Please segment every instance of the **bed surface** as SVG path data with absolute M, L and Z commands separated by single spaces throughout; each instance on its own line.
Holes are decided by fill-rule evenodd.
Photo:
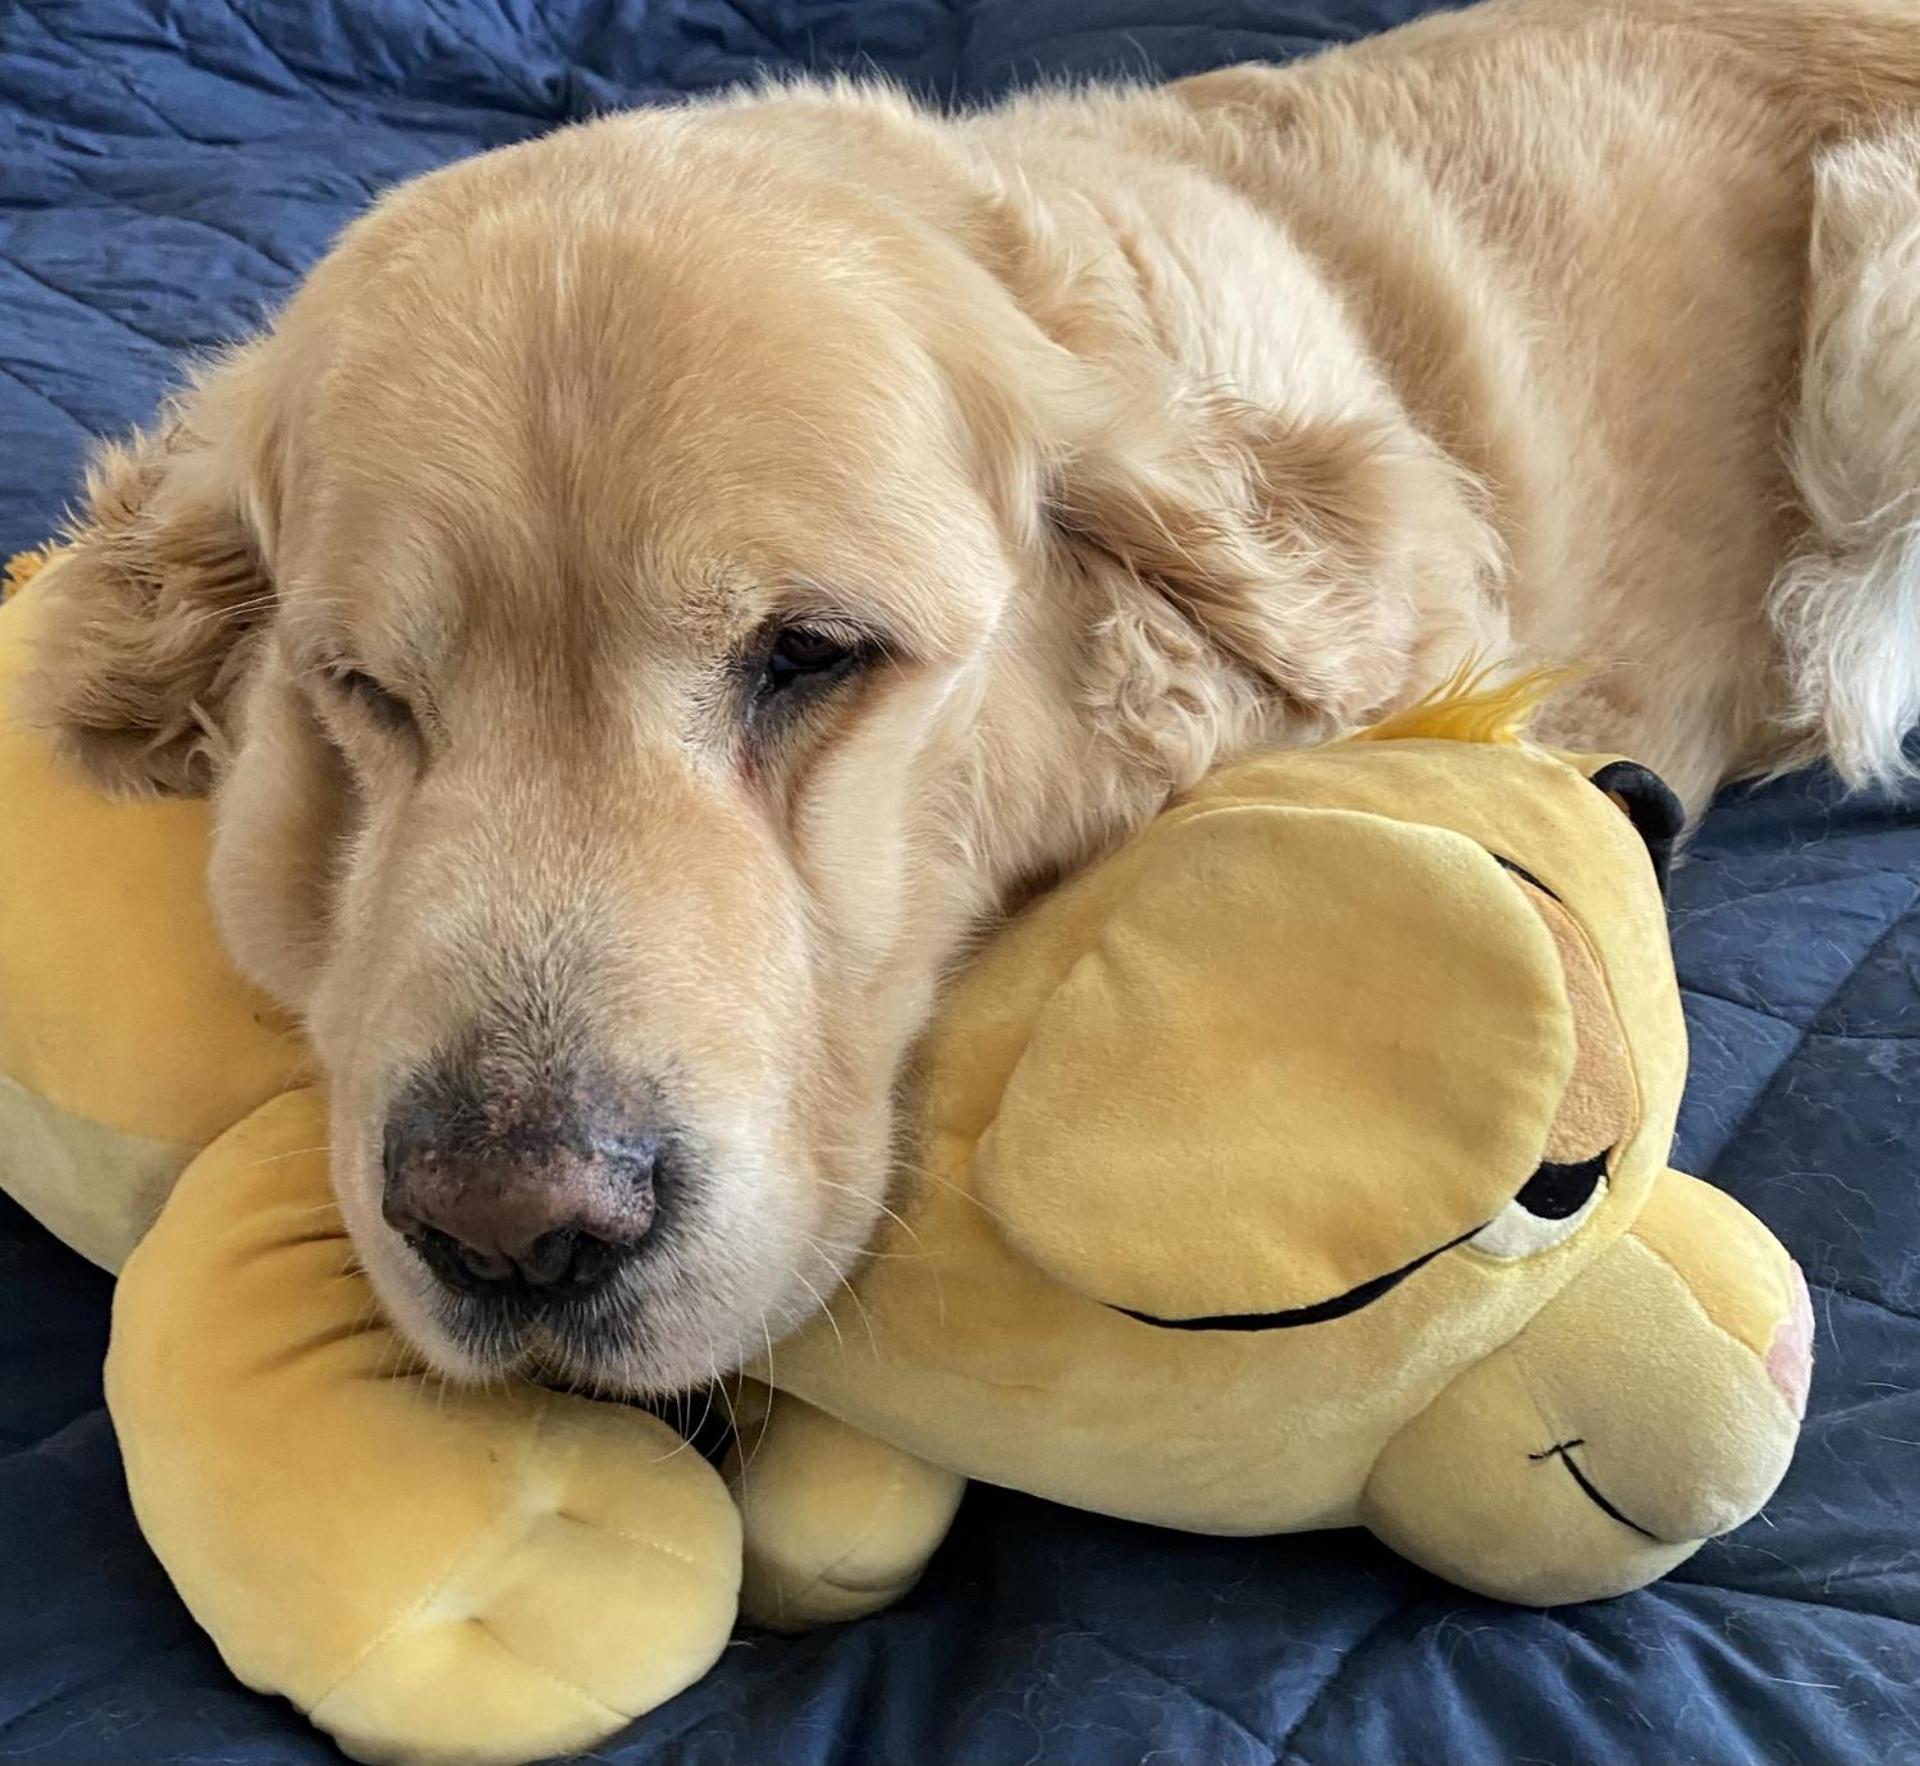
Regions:
M 1788 1243 L 1814 1286 L 1819 1366 L 1796 1467 L 1764 1515 L 1651 1591 L 1549 1615 L 1502 1609 L 1435 1582 L 1356 1534 L 1241 1542 L 1184 1538 L 977 1488 L 922 1587 L 887 1615 L 797 1640 L 743 1635 L 710 1678 L 600 1750 L 604 1762 L 643 1763 L 1242 1762 L 1920 1762 L 1920 794 L 1847 800 L 1813 776 L 1724 801 L 1673 886 L 1673 918 L 1695 1055 L 1675 1162 L 1732 1190 Z M 44 538 L 74 483 L 86 440 L 149 415 L 179 353 L 246 333 L 342 224 L 396 178 L 611 107 L 719 87 L 765 68 L 881 68 L 944 100 L 973 101 L 1035 78 L 1114 71 L 1180 73 L 1241 59 L 1288 57 L 1422 11 L 1413 0 L 7 0 L 0 6 L 0 554 Z M 173 1596 L 134 1528 L 99 1387 L 109 1281 L 0 1203 L 0 1758 L 84 1766 L 325 1761 L 337 1757 L 287 1706 L 240 1690 Z

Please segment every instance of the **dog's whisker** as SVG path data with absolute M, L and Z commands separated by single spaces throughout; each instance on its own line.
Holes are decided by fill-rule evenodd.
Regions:
M 323 1154 L 331 1158 L 332 1150 L 329 1143 L 316 1146 L 287 1150 L 251 1161 L 239 1168 L 243 1172 L 249 1172 L 271 1164 Z
M 838 1321 L 828 1303 L 807 1277 L 795 1268 L 791 1274 L 815 1301 L 817 1316 L 822 1317 L 832 1330 L 843 1351 L 845 1346 Z

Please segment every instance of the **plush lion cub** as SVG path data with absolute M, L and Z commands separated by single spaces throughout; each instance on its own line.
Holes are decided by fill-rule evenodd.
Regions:
M 1642 768 L 1551 754 L 1512 739 L 1528 694 L 1459 692 L 1352 742 L 1235 767 L 999 935 L 956 986 L 916 1076 L 920 1130 L 874 1253 L 835 1307 L 752 1369 L 732 1486 L 653 1415 L 533 1387 L 451 1391 L 431 1382 L 376 1311 L 328 1192 L 324 1102 L 305 1084 L 299 1039 L 224 967 L 199 885 L 207 828 L 197 805 L 107 805 L 58 772 L 31 732 L 0 725 L 0 825 L 33 830 L 0 870 L 0 1181 L 70 1242 L 109 1267 L 123 1259 L 107 1385 L 137 1513 L 182 1595 L 243 1681 L 288 1696 L 362 1759 L 507 1762 L 588 1746 L 706 1672 L 739 1609 L 784 1626 L 857 1615 L 898 1595 L 941 1541 L 968 1477 L 1175 1527 L 1244 1534 L 1360 1523 L 1441 1576 L 1521 1602 L 1567 1602 L 1637 1587 L 1757 1510 L 1786 1468 L 1807 1389 L 1811 1316 L 1796 1266 L 1745 1210 L 1665 1165 L 1686 1059 L 1659 885 L 1678 810 Z M 18 668 L 37 588 L 0 614 L 0 691 Z
M 1429 704 L 1354 741 L 1235 766 L 1000 936 L 959 984 L 926 1056 L 919 1156 L 856 1289 L 759 1369 L 779 1390 L 742 1485 L 750 1607 L 787 1624 L 866 1610 L 908 1583 L 945 1528 L 954 1490 L 931 1467 L 1166 1526 L 1243 1535 L 1360 1523 L 1432 1571 L 1487 1594 L 1538 1605 L 1601 1597 L 1643 1585 L 1757 1511 L 1785 1472 L 1810 1374 L 1811 1313 L 1800 1272 L 1766 1228 L 1727 1196 L 1666 1166 L 1687 1056 L 1660 892 L 1679 805 L 1642 767 L 1552 754 L 1511 739 L 1529 693 L 1507 689 Z

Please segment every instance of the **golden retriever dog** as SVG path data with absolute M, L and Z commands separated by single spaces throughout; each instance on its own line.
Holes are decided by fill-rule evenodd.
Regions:
M 518 1369 L 640 1395 L 688 1387 L 742 1363 L 810 1315 L 861 1254 L 895 1168 L 893 1094 L 944 974 L 977 930 L 1249 746 L 1324 738 L 1405 702 L 1472 657 L 1587 665 L 1547 720 L 1554 739 L 1644 759 L 1697 811 L 1718 781 L 1827 754 L 1854 781 L 1896 775 L 1920 683 L 1920 18 L 1911 0 L 1494 0 L 1293 67 L 1235 69 L 1162 88 L 1046 93 L 950 119 L 882 91 L 806 86 L 600 120 L 422 177 L 351 227 L 266 333 L 200 373 L 154 430 L 101 453 L 47 610 L 33 707 L 94 777 L 117 789 L 213 794 L 216 912 L 235 959 L 304 1018 L 331 1087 L 338 1200 L 378 1294 L 431 1362 L 455 1377 Z

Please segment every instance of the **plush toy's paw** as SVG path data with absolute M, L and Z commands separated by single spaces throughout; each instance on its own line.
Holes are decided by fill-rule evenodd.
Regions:
M 740 1601 L 744 1616 L 769 1628 L 791 1630 L 856 1618 L 888 1606 L 911 1588 L 949 1529 L 967 1480 L 894 1448 L 783 1393 L 771 1398 L 771 1412 L 755 1401 L 745 1407 L 730 1473 L 745 1525 L 745 1569 Z
M 184 1599 L 246 1683 L 288 1696 L 355 1757 L 370 1761 L 513 1762 L 588 1747 L 701 1676 L 725 1646 L 736 1612 L 740 1557 L 738 1516 L 721 1477 L 660 1420 L 642 1411 L 521 1386 L 483 1391 L 446 1387 L 422 1374 L 378 1312 L 332 1206 L 325 1173 L 326 1112 L 315 1094 L 295 1093 L 262 1107 L 193 1164 L 124 1274 L 117 1296 L 107 1388 L 137 1514 Z

